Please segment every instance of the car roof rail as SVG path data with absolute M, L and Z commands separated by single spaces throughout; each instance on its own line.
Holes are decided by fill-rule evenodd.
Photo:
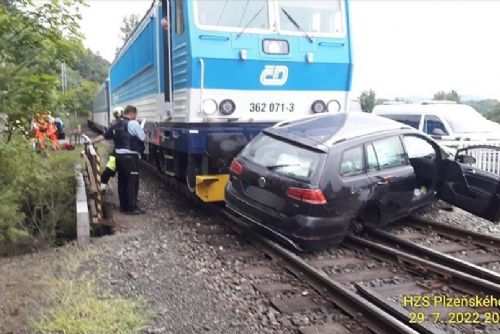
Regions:
M 397 101 L 386 101 L 382 104 L 385 105 L 402 105 L 406 104 L 405 102 Z
M 445 104 L 459 104 L 455 101 L 443 100 L 428 100 L 430 101 L 426 101 L 422 102 L 422 105 L 428 105 Z

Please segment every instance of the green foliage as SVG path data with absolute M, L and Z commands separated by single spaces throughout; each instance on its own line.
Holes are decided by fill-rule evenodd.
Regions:
M 32 327 L 41 334 L 48 333 L 85 334 L 89 333 L 102 334 L 111 334 L 116 333 L 131 334 L 138 333 L 140 329 L 146 325 L 148 321 L 148 316 L 143 310 L 143 303 L 138 302 L 116 297 L 103 290 L 99 291 L 98 286 L 95 281 L 87 279 L 88 280 L 76 280 L 68 282 L 61 282 L 60 297 L 56 308 L 50 311 L 42 320 L 32 323 Z
M 454 90 L 449 91 L 451 92 L 446 92 L 442 91 L 436 92 L 433 97 L 433 100 L 450 101 L 454 101 L 458 103 L 460 103 L 460 97 L 456 91 Z
M 413 102 L 405 98 L 399 97 L 395 97 L 394 101 L 396 102 L 400 102 L 402 103 L 409 104 Z
M 0 141 L 0 189 L 3 189 L 0 193 L 0 245 L 17 241 L 17 239 L 25 234 L 24 224 L 24 219 L 25 215 L 22 211 L 22 188 L 19 188 L 23 182 L 20 182 L 19 176 L 17 172 L 18 168 L 17 163 L 25 161 L 26 156 L 20 153 L 30 148 L 14 145 L 6 145 L 4 141 Z
M 126 42 L 130 37 L 140 22 L 140 18 L 137 14 L 132 14 L 128 16 L 123 17 L 122 24 L 120 28 L 122 35 L 120 36 L 123 42 Z
M 383 103 L 387 102 L 391 100 L 384 98 L 377 98 L 376 95 L 375 91 L 374 91 L 370 89 L 369 91 L 363 91 L 360 96 L 359 99 L 361 106 L 361 107 L 364 112 L 371 113 L 376 105 L 385 104 Z M 397 102 L 397 97 L 396 100 Z
M 74 223 L 74 184 L 73 169 L 74 157 L 65 153 L 52 154 L 43 157 L 35 153 L 28 140 L 32 118 L 42 113 L 57 116 L 62 113 L 81 117 L 88 114 L 89 103 L 99 87 L 96 81 L 103 82 L 107 75 L 107 62 L 82 46 L 78 23 L 81 18 L 79 10 L 84 0 L 56 0 L 44 1 L 22 0 L 0 0 L 0 190 L 0 246 L 27 235 L 53 242 L 59 232 Z M 66 80 L 64 86 L 61 81 L 62 64 L 66 64 Z
M 371 113 L 376 104 L 376 92 L 370 89 L 369 91 L 363 91 L 360 96 L 359 99 L 361 106 L 361 107 L 364 112 Z
M 485 117 L 489 119 L 498 123 L 500 123 L 500 102 L 498 102 L 495 106 L 485 113 Z
M 76 8 L 82 4 L 84 0 L 53 0 L 36 3 L 30 0 L 9 0 L 0 9 L 0 114 L 7 115 L 7 140 L 11 140 L 16 131 L 27 132 L 33 113 L 48 113 L 53 111 L 57 100 L 58 72 L 61 62 L 72 64 L 77 62 L 78 54 L 82 52 L 81 37 L 78 31 L 78 21 L 81 17 Z
M 61 94 L 59 98 L 60 103 L 62 104 L 67 112 L 71 114 L 77 113 L 77 115 L 83 116 L 87 116 L 90 111 L 89 106 L 89 101 L 91 101 L 99 89 L 99 85 L 95 82 L 83 80 L 79 87 L 73 88 Z
M 66 248 L 70 251 L 63 255 L 61 259 L 52 265 L 49 272 L 50 276 L 44 279 L 50 283 L 47 299 L 52 302 L 53 307 L 45 310 L 40 319 L 31 322 L 31 326 L 35 333 L 48 334 L 55 333 L 78 334 L 113 334 L 117 333 L 128 334 L 139 333 L 148 322 L 151 316 L 145 309 L 145 302 L 141 299 L 133 301 L 116 296 L 98 285 L 97 275 L 98 269 L 90 273 L 84 271 L 78 274 L 80 267 L 87 261 L 100 255 L 103 250 L 91 247 L 83 250 L 76 248 Z
M 73 66 L 72 68 L 80 75 L 83 80 L 101 83 L 105 81 L 108 75 L 108 69 L 110 65 L 108 61 L 103 58 L 98 54 L 94 54 L 90 49 L 86 49 L 82 51 L 80 57 L 80 61 Z
M 123 17 L 122 23 L 120 29 L 121 33 L 120 37 L 122 40 L 124 45 L 126 42 L 130 37 L 140 22 L 140 20 L 139 16 L 135 14 L 131 14 L 131 15 Z M 118 48 L 115 51 L 116 56 L 122 48 Z
M 2 191 L 0 195 L 0 246 L 4 243 L 12 242 L 28 233 L 32 236 L 46 240 L 52 243 L 56 241 L 57 231 L 60 226 L 65 226 L 69 224 L 74 224 L 75 217 L 71 208 L 74 206 L 74 163 L 76 159 L 74 155 L 64 152 L 43 156 L 38 154 L 21 138 L 12 140 L 9 144 L 5 141 L 0 141 L 0 187 Z
M 20 203 L 18 203 L 18 194 L 11 189 L 6 189 L 0 193 L 0 245 L 3 244 L 15 242 L 19 239 L 27 236 L 26 231 L 22 229 L 20 222 L 22 222 L 24 218 L 24 214 L 20 211 Z
M 497 105 L 500 101 L 493 99 L 484 99 L 482 100 L 473 100 L 465 101 L 462 103 L 469 105 L 482 114 L 485 114 L 492 111 Z
M 26 226 L 33 235 L 38 235 L 42 238 L 52 243 L 56 241 L 58 226 L 70 224 L 75 222 L 75 217 L 68 216 L 67 213 L 75 204 L 74 197 L 75 190 L 74 167 L 74 158 L 63 154 L 51 154 L 44 158 L 36 154 L 36 166 L 38 167 L 36 173 L 32 172 L 26 177 L 23 188 L 27 193 L 24 197 L 24 208 L 27 218 Z

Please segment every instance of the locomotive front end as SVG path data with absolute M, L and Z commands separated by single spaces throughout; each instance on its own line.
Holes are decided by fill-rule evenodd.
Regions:
M 276 123 L 320 113 L 345 111 L 348 104 L 352 67 L 347 2 L 339 0 L 329 1 L 258 0 L 243 1 L 196 0 L 183 3 L 183 7 L 176 6 L 175 23 L 178 30 L 172 39 L 172 68 L 173 106 L 170 114 L 172 122 L 187 124 L 191 142 L 199 143 L 198 150 L 188 152 L 186 179 L 189 186 L 205 201 L 216 201 L 224 199 L 221 190 L 225 184 L 230 163 L 234 156 L 263 129 Z M 182 26 L 179 21 L 182 17 L 190 24 Z

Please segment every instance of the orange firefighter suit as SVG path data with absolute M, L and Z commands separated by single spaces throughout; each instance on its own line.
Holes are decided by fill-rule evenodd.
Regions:
M 54 151 L 58 150 L 59 146 L 57 132 L 57 126 L 56 126 L 53 118 L 49 118 L 49 121 L 47 127 L 47 136 L 51 142 L 51 149 Z
M 38 142 L 38 143 L 40 150 L 45 150 L 46 148 L 45 141 L 47 130 L 48 124 L 46 116 L 40 116 L 35 119 L 34 124 L 34 134 Z

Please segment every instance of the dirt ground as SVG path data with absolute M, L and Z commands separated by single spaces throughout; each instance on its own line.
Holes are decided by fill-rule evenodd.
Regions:
M 40 310 L 48 306 L 46 297 L 50 290 L 48 283 L 49 278 L 48 269 L 51 263 L 60 256 L 60 250 L 55 250 L 42 253 L 26 255 L 9 258 L 0 258 L 0 333 L 5 334 L 30 333 L 29 326 L 30 319 L 36 318 L 39 314 Z
M 0 334 L 21 334 L 34 332 L 29 323 L 40 318 L 44 311 L 53 306 L 52 299 L 56 294 L 54 281 L 62 277 L 60 266 L 75 266 L 74 272 L 76 278 L 79 267 L 87 262 L 80 259 L 83 252 L 93 252 L 92 257 L 97 257 L 107 250 L 109 246 L 106 238 L 93 239 L 93 244 L 84 250 L 78 248 L 73 242 L 61 247 L 41 251 L 37 253 L 8 257 L 0 257 Z M 119 230 L 127 235 L 133 235 L 140 218 L 132 219 L 117 212 L 115 220 L 120 221 Z M 68 269 L 64 268 L 67 274 Z

